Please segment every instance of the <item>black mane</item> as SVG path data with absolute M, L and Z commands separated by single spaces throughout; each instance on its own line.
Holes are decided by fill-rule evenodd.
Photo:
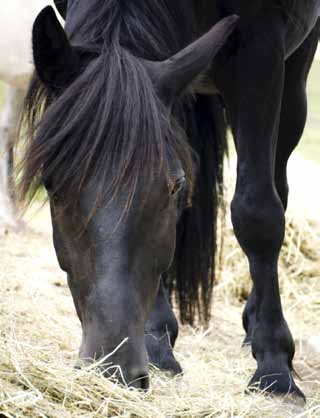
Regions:
M 160 0 L 156 1 L 148 0 L 93 0 L 80 6 L 79 1 L 73 1 L 70 11 L 71 18 L 66 24 L 66 30 L 72 42 L 85 46 L 109 44 L 116 39 L 122 47 L 126 49 L 136 56 L 149 60 L 163 60 L 174 54 L 196 38 L 196 27 L 192 11 L 192 2 L 189 0 L 189 9 L 183 0 Z M 73 9 L 78 12 L 72 14 Z
M 23 162 L 22 195 L 34 196 L 44 180 L 50 182 L 51 177 L 56 179 L 53 192 L 57 194 L 61 192 L 73 202 L 85 185 L 94 180 L 100 187 L 98 195 L 102 198 L 114 196 L 118 191 L 125 189 L 128 193 L 128 202 L 131 201 L 139 179 L 145 179 L 145 188 L 161 169 L 169 176 L 168 162 L 172 157 L 181 160 L 189 179 L 192 175 L 190 152 L 182 131 L 171 117 L 157 96 L 149 75 L 141 59 L 158 60 L 165 59 L 188 43 L 190 39 L 182 39 L 181 30 L 175 31 L 179 8 L 166 1 L 136 1 L 95 0 L 84 6 L 75 21 L 67 21 L 66 28 L 71 43 L 87 51 L 92 51 L 99 56 L 90 62 L 85 69 L 61 95 L 50 105 L 50 94 L 38 80 L 34 79 L 27 96 L 25 118 L 29 133 L 29 141 Z
M 55 179 L 52 193 L 63 193 L 66 205 L 72 204 L 86 185 L 92 181 L 99 185 L 98 198 L 106 201 L 122 190 L 128 195 L 126 209 L 130 207 L 138 182 L 142 182 L 147 191 L 160 169 L 170 178 L 169 162 L 172 157 L 180 159 L 189 181 L 193 186 L 192 207 L 185 211 L 178 226 L 175 262 L 170 272 L 167 285 L 172 294 L 176 292 L 182 322 L 193 323 L 197 312 L 202 320 L 209 320 L 215 267 L 216 225 L 217 209 L 223 189 L 222 165 L 226 144 L 223 111 L 218 97 L 185 97 L 174 104 L 174 118 L 158 97 L 142 60 L 164 60 L 183 48 L 198 36 L 191 0 L 98 0 L 84 1 L 74 0 L 68 12 L 66 31 L 72 44 L 96 55 L 68 88 L 52 104 L 50 94 L 35 75 L 29 89 L 26 100 L 22 133 L 27 130 L 27 142 L 22 164 L 21 187 L 22 197 L 31 199 L 44 182 L 50 187 L 50 179 Z M 197 171 L 194 167 L 192 147 L 198 156 Z M 98 205 L 98 201 L 93 203 L 93 212 Z

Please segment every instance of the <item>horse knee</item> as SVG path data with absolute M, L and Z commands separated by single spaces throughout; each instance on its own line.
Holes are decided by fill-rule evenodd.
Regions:
M 231 206 L 232 220 L 235 234 L 242 248 L 249 258 L 254 255 L 261 256 L 271 254 L 273 255 L 279 252 L 284 239 L 285 221 L 283 205 L 274 190 L 268 194 L 260 185 L 253 187 L 249 184 L 245 190 L 237 190 Z

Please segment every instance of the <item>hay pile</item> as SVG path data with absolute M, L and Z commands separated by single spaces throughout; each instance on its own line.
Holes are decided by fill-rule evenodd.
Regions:
M 241 349 L 243 334 L 241 327 L 241 311 L 250 286 L 246 261 L 236 243 L 229 224 L 225 235 L 224 258 L 222 273 L 216 287 L 213 318 L 209 330 L 182 328 L 175 354 L 185 370 L 184 376 L 173 379 L 155 370 L 152 371 L 152 389 L 146 394 L 121 388 L 104 379 L 92 368 L 81 370 L 73 369 L 80 341 L 80 328 L 63 274 L 57 267 L 51 241 L 48 211 L 46 207 L 34 219 L 22 235 L 9 234 L 0 241 L 0 411 L 1 416 L 19 418 L 39 417 L 58 418 L 124 417 L 155 418 L 246 417 L 251 418 L 320 417 L 320 358 L 307 353 L 304 344 L 299 345 L 295 365 L 303 380 L 299 384 L 308 396 L 308 403 L 306 407 L 256 395 L 248 396 L 244 394 L 245 387 L 255 368 L 255 363 L 248 352 Z M 295 336 L 301 341 L 307 336 L 320 334 L 320 245 L 319 228 L 309 222 L 289 221 L 287 229 L 287 237 L 280 263 L 282 293 L 287 318 Z
M 288 299 L 291 303 L 295 302 L 300 304 L 309 300 L 320 300 L 320 288 L 319 284 L 320 274 L 320 258 L 319 254 L 320 236 L 320 225 L 313 221 L 309 220 L 294 218 L 290 214 L 287 216 L 286 235 L 279 263 L 279 272 L 281 292 L 284 299 Z M 215 290 L 217 294 L 231 301 L 234 299 L 241 302 L 247 300 L 251 287 L 251 280 L 249 274 L 249 269 L 247 260 L 237 242 L 232 230 L 231 222 L 226 225 L 227 231 L 224 235 L 222 262 L 220 276 Z M 310 314 L 314 321 L 314 315 L 319 314 L 320 302 Z

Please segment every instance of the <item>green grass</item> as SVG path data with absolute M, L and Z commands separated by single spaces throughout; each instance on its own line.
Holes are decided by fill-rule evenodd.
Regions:
M 297 151 L 304 157 L 315 162 L 320 163 L 320 60 L 314 62 L 309 78 L 308 85 L 308 121 L 304 135 L 297 149 Z
M 311 70 L 311 71 L 308 82 L 308 91 L 309 109 L 310 113 L 318 116 L 319 120 L 320 118 L 320 60 L 316 60 L 318 61 L 315 61 Z
M 0 111 L 1 109 L 2 108 L 6 93 L 7 89 L 6 85 L 4 83 L 0 82 Z

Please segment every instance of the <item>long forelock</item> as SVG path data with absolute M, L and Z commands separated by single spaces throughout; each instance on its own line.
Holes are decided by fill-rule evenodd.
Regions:
M 85 70 L 66 90 L 58 99 L 48 106 L 41 119 L 41 124 L 37 125 L 43 104 L 48 98 L 42 85 L 37 82 L 29 91 L 26 109 L 30 136 L 23 162 L 22 194 L 33 196 L 45 180 L 54 178 L 54 194 L 62 193 L 71 203 L 87 184 L 91 182 L 97 185 L 97 196 L 110 199 L 122 190 L 127 192 L 128 199 L 127 206 L 131 203 L 138 184 L 142 180 L 147 190 L 161 169 L 168 177 L 170 172 L 169 166 L 171 158 L 178 158 L 182 163 L 189 179 L 191 176 L 191 160 L 190 151 L 182 131 L 172 119 L 158 97 L 142 60 L 136 56 L 147 58 L 153 52 L 154 57 L 163 55 L 166 46 L 157 31 L 148 31 L 154 15 L 147 19 L 145 15 L 141 24 L 148 35 L 143 38 L 142 27 L 138 29 L 135 14 L 141 6 L 134 8 L 134 1 L 116 1 L 96 0 L 102 7 L 99 14 L 92 21 L 88 19 L 82 30 L 86 48 L 99 46 L 101 50 L 99 57 L 92 61 Z M 162 10 L 165 24 L 170 26 L 166 10 Z M 99 40 L 99 44 L 93 45 L 94 39 Z M 112 15 L 113 20 L 103 20 Z M 107 28 L 102 26 L 102 22 L 107 22 Z M 71 40 L 76 34 L 70 33 Z M 172 35 L 177 45 L 179 41 Z M 136 35 L 141 42 L 135 40 Z M 136 45 L 136 51 L 131 50 Z M 100 30 L 97 22 L 101 23 Z

